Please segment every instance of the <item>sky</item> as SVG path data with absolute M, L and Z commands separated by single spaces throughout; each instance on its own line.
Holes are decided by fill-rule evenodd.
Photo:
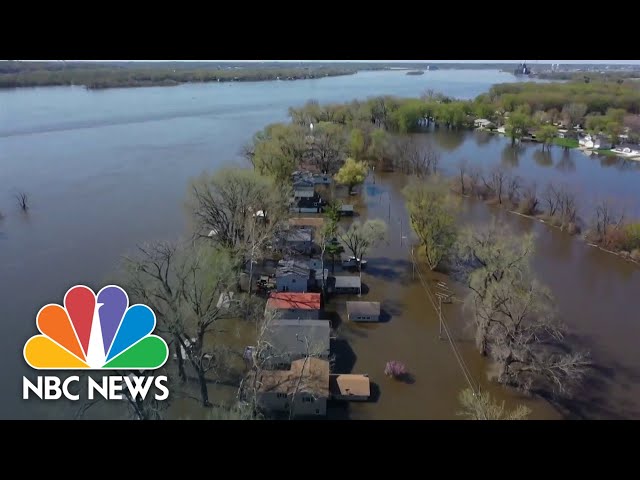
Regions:
M 179 62 L 184 61 L 193 62 L 197 61 L 210 62 L 276 62 L 280 61 L 287 62 L 334 62 L 338 63 L 342 62 L 393 63 L 416 63 L 420 62 L 439 63 L 516 63 L 523 60 L 66 60 L 73 62 L 79 61 L 96 62 L 96 61 L 105 62 L 111 61 L 118 62 L 134 61 L 157 62 Z M 539 63 L 546 64 L 554 63 L 565 64 L 640 64 L 640 60 L 525 60 L 531 64 Z

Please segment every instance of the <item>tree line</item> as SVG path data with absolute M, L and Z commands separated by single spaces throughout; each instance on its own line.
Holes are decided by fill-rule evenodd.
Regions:
M 244 66 L 240 68 L 209 68 L 205 67 L 185 69 L 170 65 L 137 67 L 133 66 L 113 66 L 91 64 L 87 65 L 67 64 L 37 64 L 37 68 L 24 67 L 25 62 L 13 62 L 19 64 L 19 67 L 6 67 L 0 71 L 0 88 L 11 88 L 68 85 L 81 85 L 91 89 L 155 86 L 168 86 L 191 82 L 265 81 L 274 80 L 292 80 L 305 79 L 354 74 L 357 70 L 353 68 L 331 66 L 309 67 L 283 67 L 255 68 Z

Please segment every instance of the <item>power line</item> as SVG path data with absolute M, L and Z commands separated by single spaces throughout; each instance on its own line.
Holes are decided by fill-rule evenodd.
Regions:
M 439 316 L 440 323 L 444 330 L 455 357 L 461 369 L 463 374 L 471 389 L 474 395 L 479 394 L 479 389 L 472 377 L 471 373 L 453 340 L 445 318 L 442 312 L 441 303 L 441 299 L 439 302 L 439 306 L 436 305 L 433 295 L 428 285 L 424 279 L 421 272 L 416 263 L 413 251 L 411 249 L 411 255 L 414 271 L 417 271 L 422 285 L 434 309 Z

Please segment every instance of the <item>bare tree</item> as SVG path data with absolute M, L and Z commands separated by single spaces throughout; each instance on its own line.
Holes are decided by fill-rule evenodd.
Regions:
M 549 217 L 554 217 L 558 209 L 558 191 L 556 187 L 553 183 L 549 183 L 545 189 L 543 193 L 543 202 L 545 203 Z
M 383 220 L 377 219 L 367 220 L 364 224 L 358 221 L 354 221 L 347 230 L 342 229 L 338 231 L 338 237 L 352 253 L 359 270 L 360 280 L 362 276 L 362 262 L 370 249 L 385 241 L 387 236 L 387 226 Z
M 16 198 L 21 209 L 26 212 L 29 208 L 28 199 L 29 201 L 28 194 L 26 193 L 21 191 L 16 194 L 15 197 Z
M 184 366 L 184 359 L 188 360 L 195 372 L 199 383 L 202 405 L 209 406 L 207 382 L 207 373 L 215 368 L 225 367 L 228 350 L 223 347 L 206 348 L 205 338 L 218 332 L 217 324 L 220 319 L 233 314 L 235 306 L 218 302 L 220 294 L 228 291 L 235 280 L 233 259 L 227 252 L 205 243 L 191 244 L 180 249 L 176 245 L 165 242 L 157 242 L 140 247 L 138 256 L 125 258 L 126 277 L 125 285 L 130 295 L 150 306 L 157 315 L 159 333 L 166 336 L 173 345 L 181 379 L 185 381 L 187 377 Z
M 329 123 L 320 125 L 314 130 L 312 141 L 310 141 L 308 150 L 305 153 L 305 157 L 322 172 L 331 175 L 335 174 L 343 163 L 347 153 L 347 145 L 346 132 L 343 126 L 338 124 Z
M 515 175 L 511 175 L 513 176 L 508 176 L 507 181 L 507 196 L 509 200 L 513 204 L 517 204 L 523 183 L 521 177 Z
M 519 405 L 513 410 L 509 411 L 505 409 L 505 402 L 499 403 L 493 399 L 489 393 L 485 391 L 476 393 L 472 389 L 468 388 L 460 392 L 459 399 L 462 409 L 458 414 L 470 420 L 526 420 L 532 411 L 524 405 Z
M 581 352 L 572 352 L 564 341 L 566 329 L 557 319 L 550 291 L 538 282 L 533 275 L 530 264 L 533 243 L 531 236 L 519 237 L 494 223 L 490 227 L 468 232 L 461 240 L 461 254 L 469 269 L 468 283 L 471 293 L 467 300 L 467 306 L 472 309 L 477 330 L 476 340 L 481 353 L 490 355 L 499 367 L 498 382 L 530 391 L 540 391 L 551 389 L 562 394 L 568 393 L 573 386 L 580 382 L 589 364 L 588 356 Z
M 244 169 L 224 169 L 217 172 L 212 176 L 204 175 L 192 182 L 188 207 L 192 215 L 195 237 L 206 238 L 218 245 L 231 249 L 246 262 L 248 258 L 257 258 L 281 230 L 288 213 L 289 187 L 276 184 L 272 179 L 262 176 L 256 172 Z
M 597 203 L 594 216 L 593 225 L 597 239 L 595 240 L 607 247 L 614 232 L 619 230 L 623 224 L 625 215 L 623 210 L 618 209 L 614 206 L 614 202 L 608 199 L 603 199 Z
M 458 171 L 458 179 L 460 191 L 461 195 L 466 195 L 466 189 L 465 187 L 467 182 L 466 179 L 469 168 L 467 159 L 462 159 L 457 163 Z
M 475 193 L 478 198 L 481 194 L 480 189 L 480 184 L 482 177 L 482 170 L 480 166 L 473 165 L 468 168 L 469 186 L 470 192 Z
M 537 186 L 535 182 L 524 187 L 522 191 L 522 197 L 520 200 L 518 210 L 521 213 L 527 215 L 535 215 L 538 210 L 539 200 L 537 196 Z
M 500 166 L 496 166 L 490 173 L 489 177 L 482 176 L 482 181 L 489 192 L 494 195 L 500 205 L 502 205 L 504 196 L 508 181 L 509 176 L 507 171 Z

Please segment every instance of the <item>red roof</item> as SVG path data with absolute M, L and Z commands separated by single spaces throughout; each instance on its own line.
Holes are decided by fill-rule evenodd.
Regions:
M 274 309 L 286 309 L 309 310 L 319 310 L 321 305 L 321 297 L 319 293 L 303 293 L 281 292 L 273 292 L 267 302 L 267 307 Z

